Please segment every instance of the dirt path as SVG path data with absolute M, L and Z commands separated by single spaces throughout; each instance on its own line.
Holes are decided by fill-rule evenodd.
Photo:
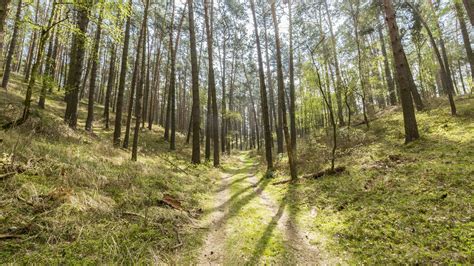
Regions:
M 198 264 L 202 265 L 209 264 L 221 264 L 223 260 L 225 250 L 224 246 L 226 237 L 224 228 L 223 228 L 225 215 L 228 211 L 227 204 L 221 204 L 224 202 L 228 202 L 230 195 L 228 179 L 232 178 L 231 174 L 222 174 L 221 184 L 215 196 L 213 210 L 210 214 L 208 220 L 206 222 L 209 229 L 209 233 L 203 247 L 199 258 L 198 259 Z
M 244 153 L 232 159 L 224 165 L 220 188 L 215 194 L 213 207 L 209 211 L 208 218 L 205 222 L 209 232 L 197 263 L 201 265 L 232 264 L 248 263 L 253 264 L 296 264 L 300 265 L 317 264 L 331 264 L 320 251 L 317 247 L 310 243 L 312 236 L 307 232 L 303 232 L 298 225 L 291 205 L 287 204 L 293 195 L 291 191 L 286 194 L 287 198 L 280 203 L 271 196 L 266 190 L 269 180 L 258 175 L 258 166 Z

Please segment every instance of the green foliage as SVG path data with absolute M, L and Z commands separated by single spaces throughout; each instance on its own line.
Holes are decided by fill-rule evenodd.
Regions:
M 199 209 L 208 198 L 208 194 L 213 188 L 213 178 L 217 175 L 206 166 L 194 166 L 187 162 L 190 155 L 189 148 L 180 146 L 176 154 L 168 154 L 168 145 L 161 139 L 162 129 L 141 132 L 139 162 L 131 162 L 129 152 L 112 148 L 110 141 L 112 132 L 102 130 L 100 126 L 95 127 L 95 134 L 71 130 L 63 122 L 61 116 L 64 105 L 59 94 L 48 97 L 46 109 L 34 112 L 29 120 L 20 127 L 0 132 L 0 173 L 15 171 L 21 172 L 1 181 L 0 235 L 10 234 L 20 238 L 0 239 L 0 262 L 19 264 L 137 264 L 187 264 L 192 260 L 201 242 L 202 233 L 189 226 L 193 219 L 198 218 L 201 213 Z M 7 93 L 1 91 L 1 98 L 9 101 L 11 105 L 0 105 L 0 124 L 5 123 L 21 113 L 21 91 L 11 90 Z M 180 201 L 184 211 L 171 208 L 161 201 L 166 194 Z M 81 104 L 80 119 L 84 119 L 85 105 Z M 96 106 L 96 113 L 102 113 L 102 106 Z M 18 83 L 15 76 L 12 83 L 15 87 Z M 177 141 L 185 143 L 180 135 Z M 179 256 L 173 255 L 178 250 Z
M 474 102 L 472 98 L 458 98 L 459 117 L 449 116 L 449 108 L 444 100 L 441 107 L 417 114 L 422 139 L 408 145 L 403 145 L 402 115 L 399 111 L 386 113 L 372 123 L 371 130 L 366 132 L 356 128 L 344 133 L 337 161 L 348 169 L 342 174 L 322 177 L 316 180 L 303 180 L 295 186 L 297 198 L 287 202 L 295 208 L 300 225 L 314 235 L 313 243 L 330 251 L 330 257 L 341 257 L 351 264 L 448 264 L 452 263 L 469 264 L 473 258 L 473 225 L 469 213 L 473 188 L 471 177 L 474 173 L 474 168 L 471 162 L 474 155 L 474 129 L 473 124 Z M 300 174 L 317 172 L 325 168 L 330 148 L 324 142 L 325 137 L 318 134 L 314 140 L 306 140 L 306 145 L 299 145 Z M 272 195 L 282 201 L 288 188 L 268 186 Z M 287 168 L 278 169 L 279 175 L 276 181 L 288 178 Z M 430 104 L 437 107 L 440 100 Z

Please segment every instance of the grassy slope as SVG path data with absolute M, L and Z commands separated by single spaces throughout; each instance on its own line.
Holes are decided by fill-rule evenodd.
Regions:
M 416 114 L 422 139 L 403 146 L 402 117 L 400 111 L 388 112 L 372 123 L 369 132 L 362 127 L 341 133 L 351 137 L 351 142 L 341 143 L 336 165 L 346 166 L 348 171 L 336 176 L 326 176 L 317 180 L 304 180 L 295 185 L 267 186 L 278 200 L 288 202 L 293 215 L 297 217 L 302 227 L 314 236 L 313 242 L 352 262 L 373 264 L 398 263 L 474 263 L 474 223 L 473 219 L 474 163 L 474 99 L 457 99 L 459 114 L 456 118 L 449 115 L 449 107 L 443 103 L 429 111 Z M 299 145 L 300 173 L 311 173 L 321 170 L 328 161 L 328 148 L 320 143 L 326 142 L 325 138 L 315 137 Z M 288 178 L 285 167 L 286 163 L 281 163 L 278 181 Z
M 80 129 L 74 132 L 61 122 L 64 106 L 59 93 L 47 99 L 47 106 L 45 111 L 35 109 L 30 120 L 20 127 L 0 133 L 0 174 L 23 168 L 24 172 L 0 181 L 0 236 L 13 235 L 13 239 L 0 239 L 0 262 L 33 263 L 93 263 L 184 263 L 196 257 L 203 233 L 193 225 L 195 217 L 200 215 L 200 205 L 209 199 L 209 188 L 213 188 L 217 173 L 205 166 L 194 167 L 189 164 L 190 152 L 183 144 L 182 138 L 178 139 L 178 152 L 168 154 L 168 144 L 162 140 L 162 129 L 141 131 L 139 161 L 135 163 L 130 161 L 130 151 L 111 148 L 112 131 L 103 131 L 101 122 L 95 122 L 94 135 L 82 131 L 86 107 L 83 102 L 80 107 Z M 20 114 L 24 85 L 15 78 L 8 95 L 2 90 L 0 97 L 0 125 Z M 183 208 L 191 213 L 172 209 L 159 202 L 166 193 L 182 201 Z M 96 109 L 96 120 L 101 117 L 102 109 L 99 105 Z M 188 173 L 177 169 L 175 164 Z

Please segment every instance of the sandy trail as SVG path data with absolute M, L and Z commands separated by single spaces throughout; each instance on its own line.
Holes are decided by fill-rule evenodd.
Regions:
M 213 206 L 206 222 L 209 230 L 205 243 L 202 248 L 200 255 L 197 261 L 198 265 L 220 265 L 231 259 L 225 256 L 231 253 L 226 251 L 227 230 L 226 225 L 230 216 L 239 219 L 249 219 L 246 217 L 239 217 L 239 214 L 230 214 L 229 205 L 231 205 L 235 196 L 231 196 L 231 188 L 234 183 L 241 182 L 247 182 L 252 188 L 259 205 L 271 212 L 271 220 L 265 225 L 273 230 L 278 230 L 284 238 L 284 247 L 293 259 L 292 264 L 305 265 L 324 265 L 331 264 L 320 251 L 317 247 L 311 244 L 312 235 L 308 232 L 302 231 L 299 227 L 294 216 L 291 211 L 291 206 L 286 203 L 293 198 L 292 191 L 288 191 L 287 197 L 289 198 L 280 204 L 275 200 L 260 186 L 261 180 L 256 174 L 258 170 L 256 165 L 248 165 L 243 158 L 239 157 L 239 161 L 238 169 L 247 173 L 246 177 L 234 178 L 233 174 L 225 172 L 222 175 L 220 187 L 215 194 Z

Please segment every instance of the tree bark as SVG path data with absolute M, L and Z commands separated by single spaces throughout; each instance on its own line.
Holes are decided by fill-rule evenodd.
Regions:
M 85 127 L 86 131 L 92 132 L 93 128 L 94 112 L 94 98 L 96 87 L 96 81 L 98 72 L 99 58 L 99 54 L 101 35 L 102 27 L 103 7 L 100 7 L 99 15 L 93 49 L 91 57 L 92 61 L 91 75 L 89 87 L 88 104 L 88 110 Z
M 3 50 L 4 44 L 5 28 L 7 15 L 9 10 L 8 7 L 11 1 L 12 0 L 0 0 L 0 60 L 0 66 L 3 66 Z
M 71 128 L 75 129 L 77 125 L 78 108 L 79 98 L 79 90 L 85 52 L 85 40 L 84 36 L 87 32 L 87 28 L 89 21 L 89 10 L 93 2 L 88 0 L 84 6 L 76 6 L 77 18 L 77 22 L 76 22 L 79 32 L 75 33 L 73 37 L 70 60 L 70 64 L 66 89 L 66 103 L 65 120 Z
M 327 0 L 325 0 L 324 3 L 328 21 L 329 28 L 331 36 L 331 42 L 333 50 L 334 61 L 336 76 L 336 83 L 335 90 L 336 94 L 337 114 L 340 126 L 344 126 L 345 125 L 343 113 L 342 100 L 341 92 L 342 88 L 342 81 L 341 74 L 338 57 L 337 46 L 336 38 L 333 30 L 333 26 L 332 21 L 327 2 Z
M 469 36 L 469 32 L 468 32 L 464 18 L 464 16 L 461 5 L 459 2 L 455 1 L 454 5 L 455 5 L 456 12 L 460 27 L 466 52 L 467 58 L 470 65 L 471 73 L 471 78 L 474 83 L 474 55 L 472 50 L 471 43 Z M 471 91 L 474 90 L 474 87 L 471 87 Z
M 188 17 L 189 21 L 190 41 L 191 61 L 192 87 L 192 116 L 191 120 L 192 126 L 192 157 L 191 162 L 195 164 L 200 164 L 200 125 L 201 121 L 200 112 L 199 82 L 198 64 L 197 57 L 196 42 L 196 38 L 194 18 L 194 13 L 193 0 L 187 0 L 188 6 Z
M 295 154 L 297 145 L 296 118 L 295 102 L 296 102 L 295 88 L 294 71 L 293 46 L 292 23 L 291 1 L 288 1 L 289 19 L 289 78 L 290 82 L 289 86 L 290 92 L 289 113 L 290 117 L 290 130 L 291 144 L 290 146 L 293 150 Z M 340 95 L 339 90 L 337 87 L 335 92 L 339 95 L 339 99 L 338 103 L 340 104 Z M 341 122 L 343 125 L 343 120 L 341 117 Z M 342 111 L 341 116 L 342 118 Z
M 395 87 L 394 81 L 392 77 L 392 73 L 391 71 L 387 53 L 385 42 L 382 29 L 382 25 L 381 24 L 378 28 L 378 32 L 379 38 L 381 44 L 381 48 L 382 54 L 384 58 L 384 64 L 385 78 L 387 83 L 389 96 L 390 105 L 395 106 L 393 105 L 397 105 L 397 101 Z
M 144 16 L 141 28 L 141 33 L 142 37 L 140 38 L 142 43 L 137 52 L 141 54 L 141 74 L 138 80 L 136 91 L 135 124 L 134 132 L 132 148 L 132 154 L 131 161 L 137 161 L 138 151 L 138 140 L 140 128 L 142 111 L 142 90 L 146 77 L 145 73 L 146 69 L 146 60 L 147 28 L 147 24 L 149 4 L 150 0 L 146 0 L 145 3 Z
M 415 140 L 419 138 L 417 123 L 411 95 L 410 91 L 417 88 L 410 88 L 415 85 L 408 78 L 412 76 L 404 50 L 402 45 L 392 1 L 393 0 L 383 0 L 384 9 L 385 13 L 387 26 L 389 31 L 392 46 L 392 50 L 396 67 L 396 73 L 400 90 L 400 98 L 403 112 L 405 135 L 405 142 L 407 143 Z
M 452 80 L 447 64 L 448 64 L 447 57 L 445 51 L 440 53 L 438 46 L 430 29 L 428 25 L 419 12 L 416 7 L 411 4 L 407 2 L 412 10 L 413 10 L 416 16 L 418 16 L 422 24 L 425 28 L 427 32 L 434 51 L 439 63 L 442 83 L 445 91 L 448 95 L 452 115 L 456 115 L 456 108 L 453 95 L 454 89 Z M 440 31 L 440 44 L 443 51 L 444 44 Z M 444 54 L 444 59 L 443 57 Z
M 121 128 L 122 124 L 123 100 L 125 87 L 125 82 L 127 69 L 127 65 L 129 45 L 130 34 L 131 20 L 131 15 L 129 15 L 126 20 L 124 41 L 122 55 L 120 75 L 118 90 L 117 94 L 116 109 L 116 114 L 115 118 L 114 131 L 113 142 L 115 147 L 119 147 L 120 145 Z M 132 0 L 129 0 L 129 8 L 132 12 Z
M 273 171 L 272 150 L 272 146 L 271 131 L 269 123 L 269 113 L 267 99 L 267 93 L 265 84 L 265 80 L 262 55 L 261 51 L 260 42 L 256 17 L 254 0 L 250 0 L 250 3 L 256 39 L 257 53 L 258 58 L 259 74 L 259 79 L 260 93 L 262 113 L 263 123 L 264 128 L 265 150 L 267 165 L 267 171 L 269 172 Z
M 470 19 L 471 25 L 474 26 L 474 4 L 473 0 L 463 0 L 464 5 L 468 15 Z
M 14 27 L 6 60 L 1 87 L 2 87 L 6 90 L 8 85 L 12 64 L 13 57 L 18 37 L 19 26 L 21 18 L 22 4 L 22 0 L 18 1 L 17 9 L 15 17 L 15 20 Z M 3 52 L 0 48 L 0 57 L 3 56 L 2 52 Z M 2 66 L 4 65 L 0 65 L 0 69 Z M 0 14 L 1 17 L 3 15 L 1 14 Z M 2 34 L 1 31 L 0 34 Z M 1 10 L 0 13 L 2 12 Z
M 271 76 L 269 53 L 267 28 L 266 15 L 262 18 L 264 19 L 265 49 L 266 65 L 267 79 L 267 83 L 269 92 L 270 124 L 270 129 L 274 128 L 272 127 L 272 120 L 273 122 L 276 133 L 277 141 L 277 153 L 283 153 L 283 138 L 281 128 L 279 125 L 279 121 L 277 117 L 277 110 L 278 110 L 275 106 L 275 97 L 274 93 L 272 75 Z M 272 140 L 272 148 L 273 146 L 273 138 Z
M 214 167 L 219 166 L 220 162 L 219 155 L 220 157 L 219 148 L 219 136 L 218 113 L 217 105 L 216 88 L 213 60 L 213 0 L 204 0 L 205 21 L 206 27 L 207 44 L 208 56 L 208 65 L 209 69 L 208 74 L 209 81 L 208 88 L 208 93 L 210 94 L 212 114 L 212 127 L 213 149 L 213 163 Z
M 111 47 L 110 64 L 108 76 L 107 87 L 105 95 L 104 111 L 103 115 L 104 119 L 105 129 L 107 130 L 109 129 L 110 113 L 111 98 L 114 87 L 116 72 L 115 74 L 116 56 L 116 49 L 115 45 L 111 43 Z

